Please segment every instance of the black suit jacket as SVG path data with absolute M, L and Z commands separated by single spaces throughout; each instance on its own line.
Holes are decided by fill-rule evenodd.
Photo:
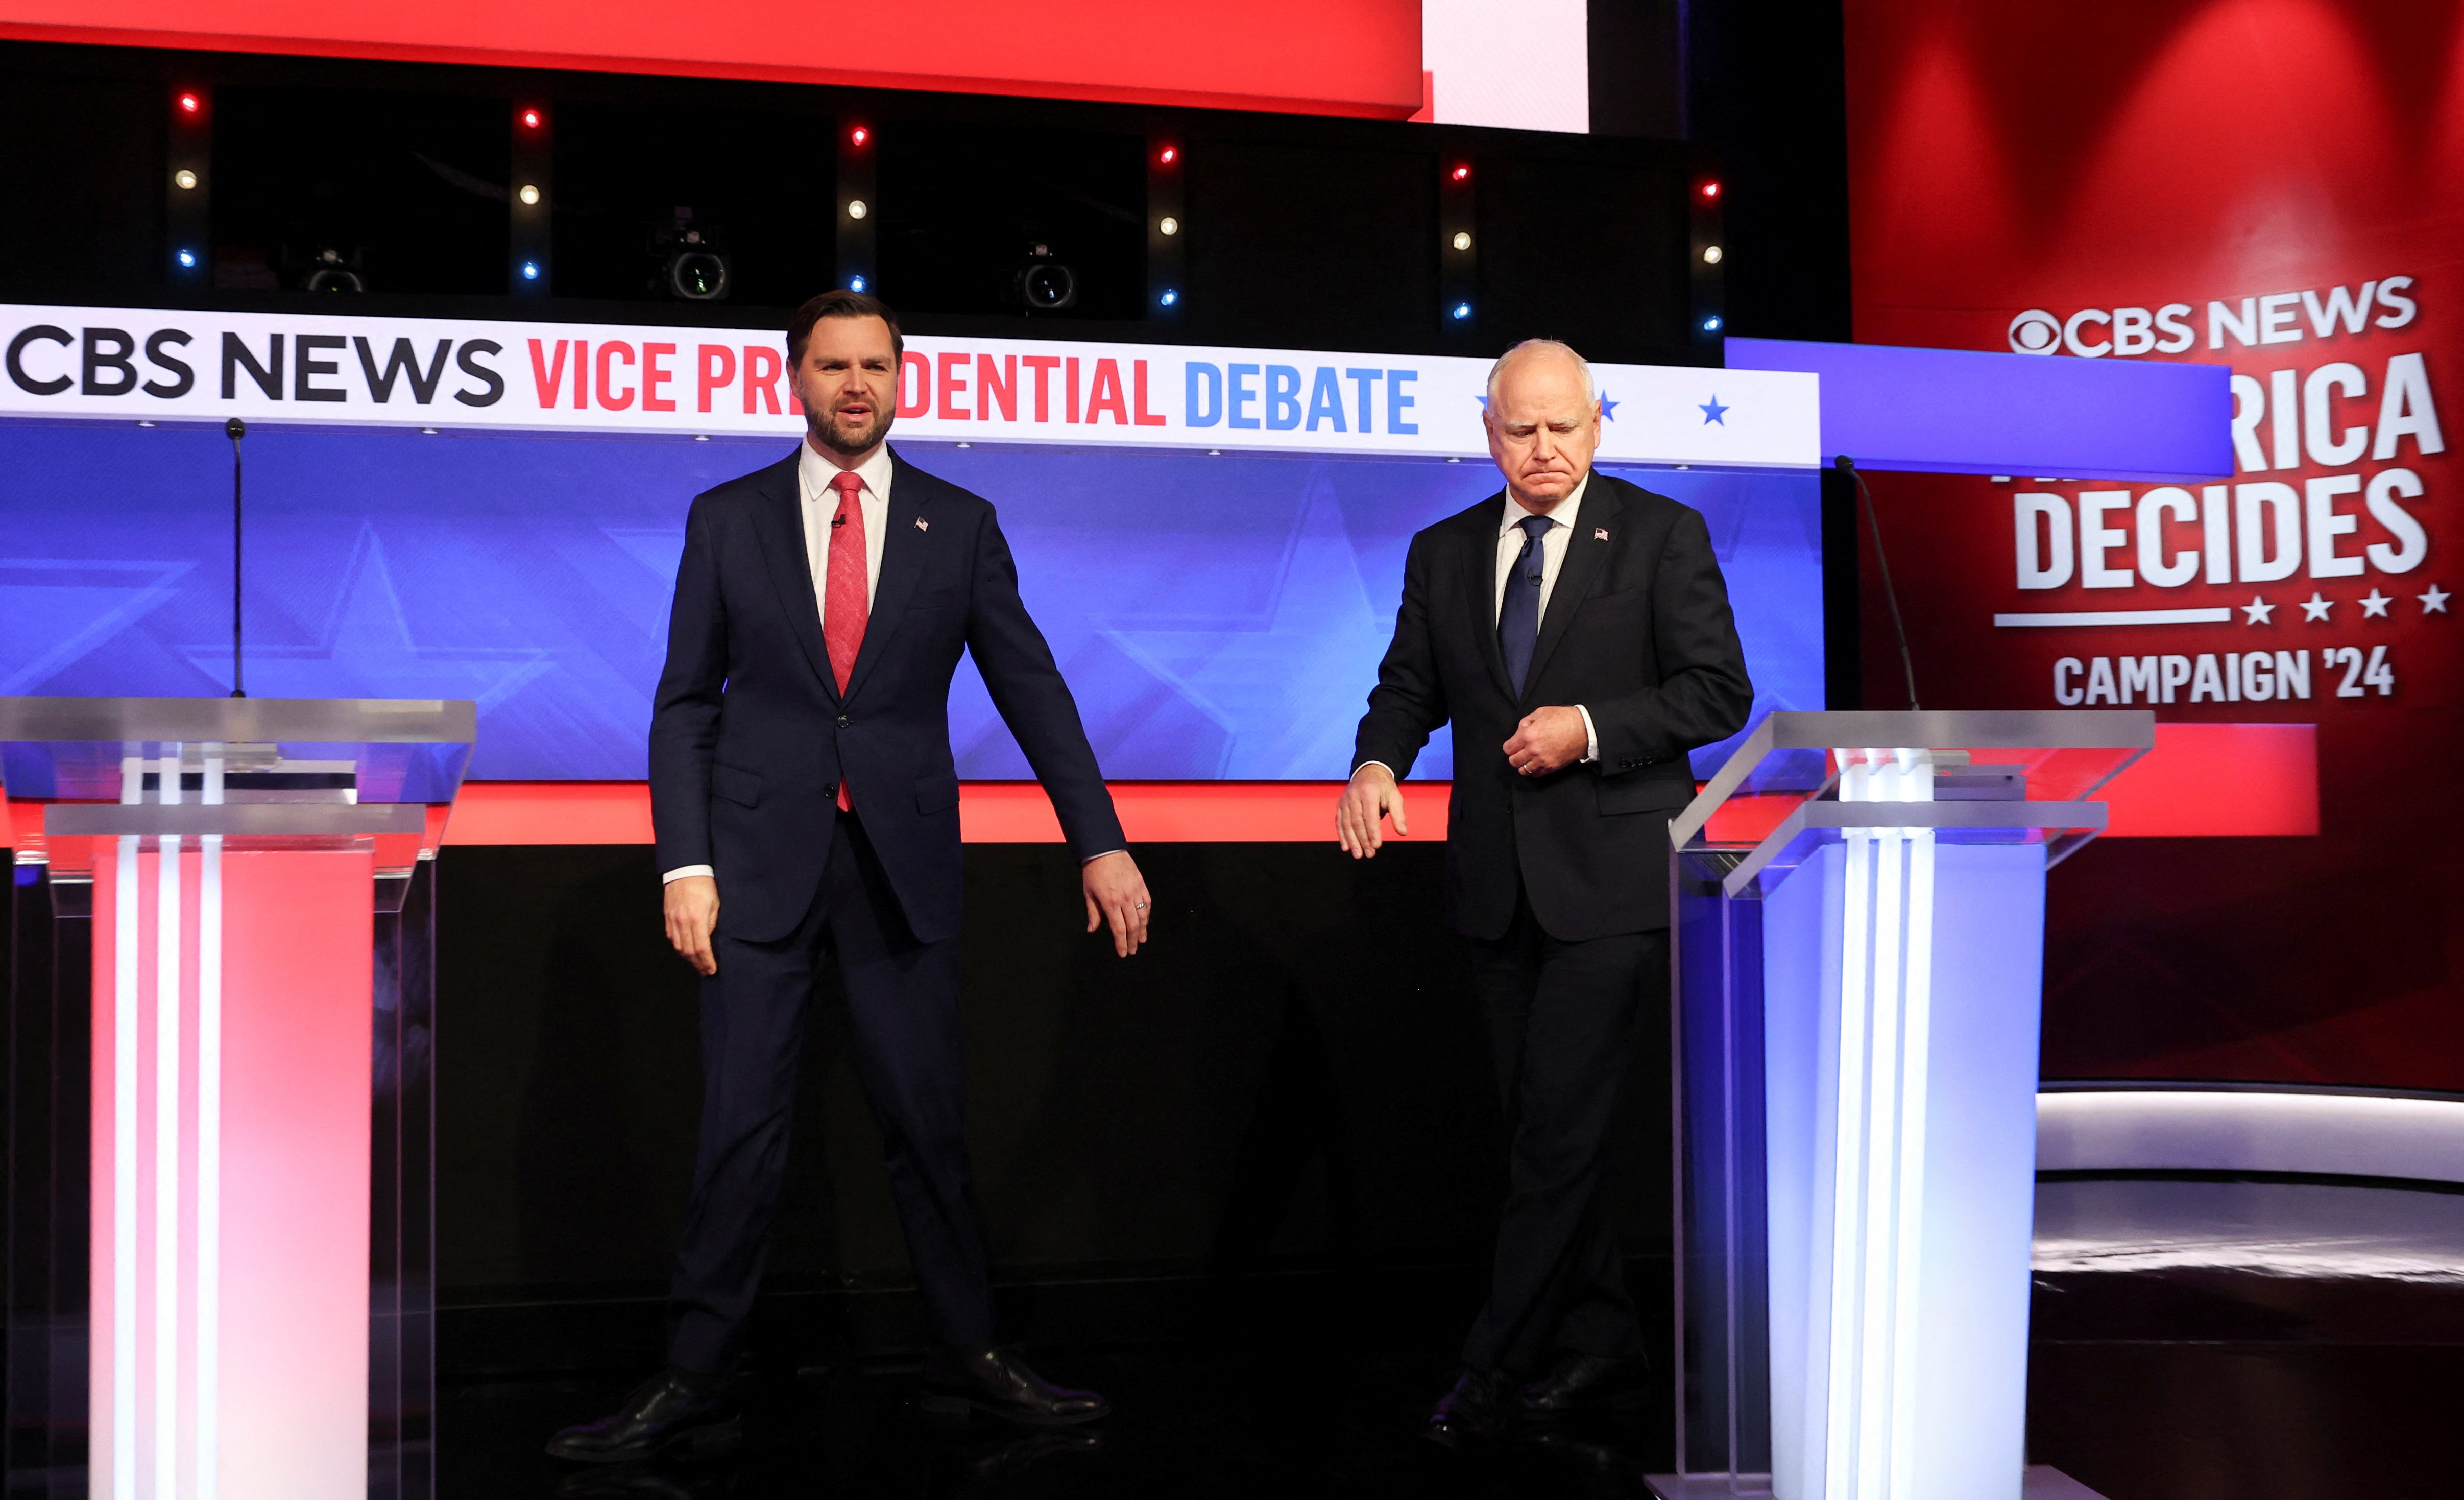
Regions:
M 1722 576 L 1701 514 L 1625 481 L 1594 472 L 1549 601 L 1522 696 L 1511 694 L 1495 629 L 1496 569 L 1504 492 L 1417 534 L 1410 545 L 1395 634 L 1357 733 L 1354 764 L 1377 760 L 1402 778 L 1432 732 L 1452 720 L 1455 762 L 1446 866 L 1449 918 L 1458 931 L 1479 939 L 1503 937 L 1514 917 L 1518 876 L 1544 931 L 1570 941 L 1667 926 L 1667 816 L 1694 796 L 1687 750 L 1727 737 L 1746 723 L 1753 696 Z M 1545 705 L 1586 707 L 1598 736 L 1599 759 L 1535 779 L 1516 774 L 1501 749 L 1524 715 Z
M 843 698 L 830 671 L 800 514 L 797 455 L 703 493 L 692 505 L 649 742 L 652 809 L 661 869 L 709 863 L 718 872 L 722 931 L 754 942 L 784 938 L 811 908 L 830 844 L 841 779 L 917 938 L 931 942 L 956 934 L 962 901 L 958 787 L 948 733 L 947 690 L 962 651 L 971 651 L 995 702 L 1052 800 L 1067 841 L 1081 859 L 1126 845 L 1070 692 L 1019 594 L 1015 565 L 989 501 L 913 467 L 894 453 L 881 563 L 866 632 Z

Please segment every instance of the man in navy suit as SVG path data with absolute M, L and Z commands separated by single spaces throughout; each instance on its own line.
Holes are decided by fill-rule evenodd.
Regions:
M 1430 1415 L 1428 1435 L 1446 1444 L 1493 1436 L 1511 1419 L 1556 1419 L 1632 1388 L 1645 1374 L 1641 1338 L 1600 1194 L 1602 1149 L 1645 1017 L 1664 1002 L 1668 979 L 1668 817 L 1695 793 L 1687 751 L 1731 735 L 1746 722 L 1753 695 L 1709 532 L 1698 512 L 1591 468 L 1601 418 L 1589 367 L 1564 343 L 1533 340 L 1509 350 L 1492 369 L 1484 422 L 1506 491 L 1417 534 L 1410 544 L 1395 634 L 1357 733 L 1353 775 L 1337 806 L 1338 840 L 1356 859 L 1376 853 L 1384 817 L 1408 833 L 1399 781 L 1434 730 L 1452 721 L 1454 749 L 1445 886 L 1450 924 L 1470 940 L 1509 1136 L 1509 1175 L 1488 1300 L 1466 1339 L 1458 1380 Z
M 789 366 L 810 430 L 792 457 L 702 494 L 691 508 L 650 735 L 650 784 L 670 941 L 701 973 L 704 1109 L 693 1195 L 671 1289 L 668 1366 L 604 1421 L 559 1433 L 549 1451 L 584 1461 L 637 1460 L 676 1445 L 726 1445 L 740 1429 L 735 1368 L 780 1196 L 801 1041 L 824 952 L 835 957 L 847 1002 L 856 1070 L 883 1136 L 886 1163 L 933 1337 L 922 1404 L 949 1415 L 979 1410 L 1033 1425 L 1087 1423 L 1109 1410 L 1102 1397 L 1049 1384 L 994 1341 L 986 1255 L 966 1152 L 957 939 L 962 880 L 957 783 L 948 733 L 947 690 L 962 651 L 971 653 L 999 709 L 1050 797 L 1081 871 L 1089 933 L 1109 921 L 1115 952 L 1127 958 L 1148 936 L 1149 900 L 1067 684 L 1020 597 L 1015 565 L 990 503 L 912 466 L 886 447 L 904 345 L 892 312 L 871 297 L 832 291 L 801 306 L 788 326 Z

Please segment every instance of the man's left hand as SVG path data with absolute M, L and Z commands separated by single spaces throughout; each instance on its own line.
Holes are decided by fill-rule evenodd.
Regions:
M 1573 707 L 1555 706 L 1537 709 L 1520 720 L 1515 734 L 1502 746 L 1507 759 L 1520 775 L 1545 776 L 1582 760 L 1588 748 L 1588 738 L 1582 715 Z
M 1092 933 L 1109 920 L 1117 956 L 1126 958 L 1133 954 L 1147 938 L 1151 897 L 1133 858 L 1126 851 L 1115 851 L 1096 857 L 1082 866 L 1082 888 L 1086 903 L 1089 933 Z

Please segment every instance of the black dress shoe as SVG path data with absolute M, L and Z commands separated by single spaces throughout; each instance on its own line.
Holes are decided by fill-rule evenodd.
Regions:
M 1525 1419 L 1544 1422 L 1567 1418 L 1640 1387 L 1647 1374 L 1647 1362 L 1638 1358 L 1621 1358 L 1560 1352 L 1543 1375 L 1522 1386 L 1515 1399 L 1515 1414 Z
M 1463 1368 L 1451 1388 L 1434 1406 L 1421 1433 L 1429 1440 L 1450 1447 L 1488 1442 L 1503 1433 L 1506 1419 L 1499 1397 L 1501 1382 L 1496 1377 Z
M 740 1392 L 732 1378 L 708 1376 L 671 1368 L 636 1388 L 614 1414 L 598 1422 L 560 1430 L 546 1446 L 551 1457 L 589 1463 L 636 1463 L 683 1445 L 706 1453 L 725 1452 L 740 1444 L 742 1433 Z
M 976 1410 L 1017 1423 L 1037 1426 L 1068 1426 L 1095 1421 L 1111 1413 L 1110 1402 L 1096 1393 L 1057 1386 L 1042 1379 L 1011 1352 L 988 1346 L 963 1350 L 936 1348 L 928 1354 L 919 1407 L 936 1417 L 964 1419 Z

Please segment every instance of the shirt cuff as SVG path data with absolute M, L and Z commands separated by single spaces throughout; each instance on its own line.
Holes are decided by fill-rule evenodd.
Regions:
M 1586 726 L 1587 747 L 1582 760 L 1583 763 L 1595 762 L 1599 759 L 1599 750 L 1595 727 L 1587 708 L 1577 703 L 1576 709 Z
M 690 877 L 715 877 L 715 869 L 706 863 L 679 867 L 663 873 L 663 885 Z
M 1392 767 L 1382 761 L 1371 760 L 1366 760 L 1359 762 L 1353 769 L 1353 774 L 1356 774 L 1358 770 L 1364 767 L 1374 765 L 1387 771 L 1391 779 L 1397 779 Z
M 1081 860 L 1082 868 L 1097 859 L 1105 857 L 1111 853 L 1127 853 L 1126 847 L 1110 849 L 1087 856 Z

